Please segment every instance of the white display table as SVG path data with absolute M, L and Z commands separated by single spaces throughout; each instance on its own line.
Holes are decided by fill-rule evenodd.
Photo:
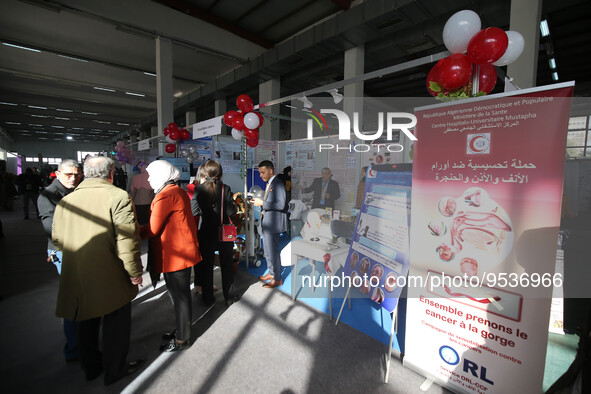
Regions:
M 320 262 L 324 264 L 328 275 L 334 274 L 344 267 L 349 250 L 350 245 L 341 242 L 329 245 L 325 243 L 300 239 L 290 242 L 291 250 L 292 280 L 292 298 L 295 302 L 296 296 L 296 283 L 298 271 L 298 259 L 301 257 L 310 259 L 312 263 L 312 278 L 314 279 L 316 275 L 316 262 Z M 329 313 L 330 319 L 332 322 L 332 291 L 330 286 L 328 286 L 329 292 Z M 327 264 L 325 264 L 325 255 L 328 254 L 330 258 Z M 312 291 L 315 291 L 314 282 L 312 279 Z

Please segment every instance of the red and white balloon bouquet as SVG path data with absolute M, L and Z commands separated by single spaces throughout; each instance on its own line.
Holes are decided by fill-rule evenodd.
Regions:
M 472 10 L 462 10 L 451 16 L 446 23 L 443 30 L 443 40 L 446 47 L 452 54 L 436 63 L 429 72 L 426 83 L 428 92 L 438 99 L 470 97 L 472 93 L 473 84 L 478 81 L 478 91 L 475 96 L 484 95 L 490 93 L 496 84 L 497 76 L 495 66 L 503 66 L 514 62 L 522 53 L 524 46 L 524 37 L 517 31 L 504 31 L 500 28 L 492 27 L 481 29 L 481 22 L 479 16 Z
M 227 112 L 224 116 L 224 122 L 228 127 L 232 127 L 231 133 L 234 139 L 240 140 L 244 137 L 246 137 L 246 142 L 249 147 L 256 147 L 259 142 L 259 132 L 258 128 L 263 125 L 264 119 L 262 115 L 257 112 L 253 112 L 254 107 L 252 99 L 247 95 L 243 94 L 238 96 L 236 103 L 239 111 L 232 110 Z
M 171 121 L 168 126 L 164 128 L 163 133 L 166 137 L 166 141 L 169 143 L 165 147 L 165 151 L 168 153 L 173 153 L 177 150 L 176 142 L 186 140 L 190 138 L 192 134 L 188 130 L 179 128 L 177 124 Z

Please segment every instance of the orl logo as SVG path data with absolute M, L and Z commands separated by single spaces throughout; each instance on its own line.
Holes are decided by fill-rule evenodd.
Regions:
M 381 137 L 384 131 L 384 123 L 386 123 L 385 127 L 386 131 L 386 136 L 388 140 L 392 140 L 392 134 L 393 130 L 400 130 L 412 141 L 418 140 L 409 129 L 413 128 L 417 124 L 417 119 L 415 115 L 408 113 L 403 113 L 389 112 L 384 115 L 382 112 L 378 113 L 378 128 L 376 132 L 372 134 L 365 134 L 360 132 L 359 123 L 359 114 L 354 111 L 352 126 L 348 115 L 342 111 L 334 109 L 321 109 L 320 113 L 313 111 L 322 121 L 310 115 L 322 129 L 322 122 L 326 127 L 326 122 L 320 114 L 324 114 L 329 113 L 335 115 L 339 124 L 339 140 L 351 140 L 351 129 L 353 129 L 355 136 L 361 140 L 368 141 L 373 141 Z M 312 119 L 307 119 L 307 139 L 313 139 L 313 123 Z M 405 119 L 411 122 L 395 123 L 395 119 Z
M 481 133 L 477 134 L 467 134 L 467 154 L 486 154 L 490 153 L 490 133 Z
M 450 365 L 457 365 L 460 361 L 460 359 L 459 355 L 456 350 L 449 346 L 445 345 L 439 348 L 439 354 L 441 359 L 445 362 Z

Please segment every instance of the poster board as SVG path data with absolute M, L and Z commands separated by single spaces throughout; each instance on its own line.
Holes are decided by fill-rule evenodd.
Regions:
M 562 192 L 566 137 L 573 83 L 566 83 L 420 108 L 415 111 L 418 121 L 415 131 L 418 140 L 415 144 L 411 225 L 411 265 L 409 276 L 417 279 L 408 289 L 408 306 L 404 365 L 457 392 L 472 393 L 540 393 L 542 387 L 552 286 L 562 284 L 562 278 L 554 274 Z
M 395 310 L 409 267 L 409 232 L 411 185 L 412 173 L 410 164 L 372 166 L 368 171 L 364 199 L 359 214 L 353 238 L 345 266 L 344 275 L 350 278 L 352 286 L 360 291 L 353 292 L 352 296 L 368 297 L 390 312 Z
M 184 158 L 162 157 L 161 156 L 160 160 L 165 160 L 173 165 L 180 171 L 181 175 L 179 180 L 183 182 L 189 182 L 190 178 L 190 165 Z

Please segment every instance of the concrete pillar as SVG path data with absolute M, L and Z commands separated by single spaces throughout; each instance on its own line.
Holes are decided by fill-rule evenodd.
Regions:
M 539 30 L 542 6 L 542 0 L 512 0 L 510 14 L 510 30 L 517 31 L 523 35 L 525 42 L 524 50 L 520 57 L 513 63 L 507 66 L 507 76 L 513 79 L 512 84 L 520 88 L 527 88 L 536 86 L 537 67 L 540 36 L 540 28 Z
M 214 103 L 215 107 L 215 113 L 214 115 L 215 117 L 223 115 L 227 112 L 227 107 L 226 100 L 224 99 L 216 99 Z
M 174 121 L 173 104 L 172 73 L 172 44 L 170 40 L 162 37 L 156 37 L 156 62 L 157 84 L 157 106 L 158 128 L 158 134 L 161 135 L 164 129 L 169 123 Z M 159 155 L 168 155 L 164 150 L 164 145 L 159 143 Z
M 223 99 L 216 99 L 214 103 L 215 108 L 214 111 L 214 116 L 216 117 L 224 115 L 227 111 L 227 106 L 225 98 Z M 221 130 L 222 135 L 231 135 L 231 128 L 229 128 L 224 125 L 222 127 L 222 132 Z
M 354 112 L 359 112 L 359 124 L 363 125 L 363 116 L 362 112 L 363 106 L 364 86 L 364 82 L 358 82 L 344 86 L 344 92 L 343 109 L 346 113 L 351 114 Z M 364 46 L 362 45 L 346 50 L 344 54 L 344 80 L 362 75 L 364 74 Z M 351 121 L 354 119 L 350 116 Z
M 188 127 L 197 122 L 196 117 L 196 111 L 187 111 L 185 115 L 185 125 Z
M 280 98 L 280 81 L 278 77 L 264 82 L 259 85 L 259 103 L 265 103 L 272 100 Z M 280 129 L 278 119 L 265 117 L 264 125 L 259 130 L 259 138 L 262 140 L 273 140 L 271 141 L 279 140 Z M 279 105 L 275 105 L 264 109 L 261 113 L 266 114 L 272 114 L 279 115 L 280 111 Z

